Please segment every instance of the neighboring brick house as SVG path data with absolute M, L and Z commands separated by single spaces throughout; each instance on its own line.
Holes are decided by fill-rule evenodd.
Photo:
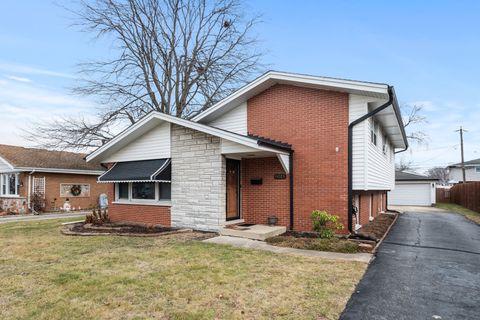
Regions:
M 60 210 L 68 199 L 71 209 L 85 209 L 97 206 L 100 193 L 107 193 L 107 187 L 96 183 L 96 178 L 106 170 L 98 163 L 85 163 L 84 154 L 29 148 L 7 145 L 0 145 L 0 211 L 16 213 L 26 213 L 32 210 L 34 198 L 38 197 L 39 201 L 43 206 L 43 210 L 48 211 Z
M 407 149 L 407 141 L 393 87 L 383 84 L 277 72 L 268 72 L 192 119 L 186 120 L 155 112 L 149 114 L 97 150 L 87 156 L 87 160 L 111 164 L 111 169 L 99 178 L 100 182 L 109 184 L 111 197 L 110 214 L 114 221 L 156 223 L 207 230 L 218 230 L 227 224 L 239 222 L 265 224 L 269 216 L 276 216 L 279 224 L 295 230 L 311 230 L 310 213 L 317 208 L 340 216 L 342 222 L 351 230 L 369 221 L 386 209 L 386 192 L 394 188 L 394 152 Z M 357 215 L 353 214 L 352 202 L 360 209 Z

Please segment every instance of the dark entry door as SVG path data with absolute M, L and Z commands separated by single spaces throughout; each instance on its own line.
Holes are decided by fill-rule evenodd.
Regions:
M 240 160 L 227 159 L 226 166 L 226 220 L 232 220 L 240 218 Z

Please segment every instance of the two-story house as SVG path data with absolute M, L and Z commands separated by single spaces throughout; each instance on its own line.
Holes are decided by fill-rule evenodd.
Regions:
M 467 182 L 476 181 L 480 181 L 480 159 L 473 159 L 475 160 L 466 161 L 464 162 L 465 172 L 465 179 Z M 457 163 L 451 165 L 447 167 L 449 176 L 449 182 L 455 183 L 459 182 L 463 182 L 463 176 L 462 167 L 461 163 Z
M 99 161 L 110 166 L 109 171 L 99 177 L 99 183 L 110 184 L 110 216 L 113 221 L 127 221 L 187 227 L 204 230 L 219 230 L 227 224 L 238 222 L 266 225 L 268 217 L 276 216 L 278 224 L 294 230 L 311 230 L 310 213 L 317 208 L 339 215 L 343 223 L 351 230 L 356 226 L 352 203 L 359 208 L 358 225 L 367 222 L 386 209 L 386 193 L 394 187 L 394 153 L 407 149 L 407 141 L 393 87 L 386 84 L 321 77 L 272 71 L 263 75 L 190 120 L 183 119 L 155 112 L 149 114 L 88 156 L 86 161 Z

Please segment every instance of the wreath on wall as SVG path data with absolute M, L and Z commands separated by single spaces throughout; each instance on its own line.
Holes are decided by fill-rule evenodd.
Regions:
M 82 190 L 81 186 L 79 185 L 73 185 L 70 190 L 71 194 L 74 196 L 79 196 L 81 194 Z

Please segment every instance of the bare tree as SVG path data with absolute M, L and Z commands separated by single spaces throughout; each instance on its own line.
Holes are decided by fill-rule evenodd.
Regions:
M 435 167 L 428 170 L 427 169 L 427 173 L 428 177 L 438 179 L 439 181 L 442 185 L 446 185 L 449 180 L 449 172 L 447 168 L 443 167 Z
M 262 53 L 257 50 L 257 40 L 250 35 L 258 18 L 245 18 L 240 0 L 98 0 L 92 1 L 82 0 L 80 12 L 75 12 L 79 19 L 78 25 L 86 32 L 92 33 L 97 38 L 105 38 L 113 41 L 117 55 L 111 59 L 80 64 L 81 83 L 73 89 L 74 93 L 97 98 L 100 106 L 96 121 L 72 118 L 64 118 L 45 124 L 37 124 L 29 132 L 30 137 L 46 147 L 83 149 L 98 146 L 113 137 L 114 129 L 132 124 L 149 112 L 156 111 L 181 117 L 188 118 L 197 112 L 205 109 L 229 94 L 235 89 L 249 80 L 250 76 L 261 68 L 260 60 Z
M 401 158 L 400 161 L 395 164 L 395 170 L 403 172 L 404 171 L 411 171 L 414 169 L 413 166 L 413 162 L 411 161 L 407 161 L 403 158 Z
M 406 131 L 409 142 L 412 143 L 423 144 L 427 142 L 428 136 L 425 132 L 420 126 L 428 123 L 427 118 L 422 114 L 423 106 L 415 104 L 415 105 L 404 104 L 400 107 L 403 117 L 404 127 Z

